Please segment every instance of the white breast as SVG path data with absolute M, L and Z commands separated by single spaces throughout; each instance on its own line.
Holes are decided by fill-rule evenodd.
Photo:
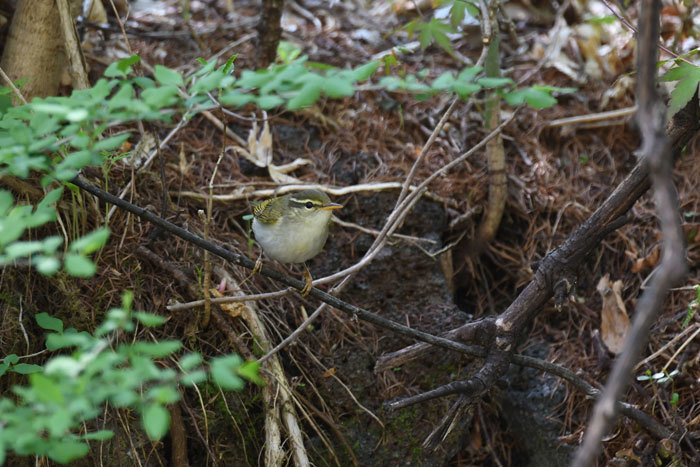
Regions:
M 254 218 L 252 227 L 256 240 L 262 247 L 267 256 L 278 261 L 288 263 L 299 263 L 304 262 L 320 253 L 324 246 L 329 232 L 325 227 L 328 223 L 331 215 L 331 211 L 320 211 L 304 219 L 305 225 L 303 229 L 298 223 L 282 219 L 274 225 L 263 224 Z M 303 234 L 300 232 L 319 232 L 318 235 Z

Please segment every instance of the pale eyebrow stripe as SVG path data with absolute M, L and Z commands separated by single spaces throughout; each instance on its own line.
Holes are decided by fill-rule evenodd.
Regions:
M 304 206 L 307 202 L 311 202 L 315 206 L 323 206 L 323 203 L 319 203 L 311 199 L 304 199 L 290 198 L 290 201 L 300 206 Z

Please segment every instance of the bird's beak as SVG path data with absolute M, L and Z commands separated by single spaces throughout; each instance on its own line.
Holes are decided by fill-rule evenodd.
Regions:
M 323 210 L 335 210 L 343 208 L 343 205 L 336 203 L 329 203 L 320 208 Z

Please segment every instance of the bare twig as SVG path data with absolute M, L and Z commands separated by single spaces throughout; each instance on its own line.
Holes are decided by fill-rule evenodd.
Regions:
M 239 182 L 235 184 L 235 188 L 232 192 L 225 194 L 214 195 L 213 200 L 219 202 L 229 202 L 243 200 L 265 198 L 282 195 L 297 191 L 310 189 L 321 190 L 332 196 L 342 196 L 354 193 L 367 192 L 377 192 L 402 188 L 404 184 L 400 182 L 381 182 L 377 183 L 361 184 L 343 187 L 332 187 L 327 185 L 317 184 L 293 184 L 281 186 L 273 188 L 256 190 L 245 186 L 241 187 Z M 437 202 L 446 204 L 455 208 L 459 207 L 458 203 L 453 200 L 441 197 L 436 194 L 427 191 L 422 195 Z M 180 193 L 180 197 L 198 200 L 205 200 L 208 195 L 197 192 L 184 191 Z M 416 191 L 416 186 L 410 186 L 409 191 Z M 219 188 L 227 188 L 229 185 L 218 185 Z
M 207 250 L 229 262 L 252 270 L 255 266 L 255 262 L 248 258 L 207 241 L 198 236 L 163 219 L 145 209 L 141 208 L 88 183 L 75 176 L 70 182 L 106 202 L 114 204 L 127 211 L 194 245 Z M 397 323 L 383 318 L 342 300 L 317 288 L 312 288 L 309 294 L 310 297 L 316 298 L 350 315 L 374 324 L 391 330 L 396 333 L 408 336 L 446 348 L 469 354 L 470 348 L 459 343 L 450 341 Z M 259 273 L 276 281 L 299 290 L 303 289 L 305 282 L 288 276 L 267 266 L 263 266 Z
M 623 122 L 625 118 L 632 116 L 637 110 L 637 106 L 628 107 L 628 108 L 583 115 L 552 120 L 548 125 L 550 128 L 571 125 L 580 125 L 603 121 L 615 121 L 615 123 Z
M 579 467 L 592 465 L 601 448 L 601 441 L 615 419 L 617 410 L 615 402 L 627 387 L 632 369 L 647 342 L 649 328 L 657 316 L 669 289 L 681 280 L 686 270 L 683 232 L 680 222 L 676 194 L 672 179 L 672 158 L 669 141 L 664 132 L 665 110 L 656 91 L 656 75 L 657 45 L 659 34 L 659 19 L 661 4 L 659 0 L 642 1 L 639 25 L 639 49 L 647 52 L 638 54 L 638 111 L 637 118 L 642 138 L 641 154 L 649 167 L 663 238 L 663 251 L 661 264 L 648 289 L 644 291 L 637 304 L 632 326 L 625 340 L 622 352 L 616 361 L 601 398 L 597 402 L 583 442 L 577 453 L 573 465 Z
M 146 160 L 135 172 L 137 174 L 144 169 L 150 166 L 151 162 L 155 159 L 159 152 L 177 133 L 187 123 L 187 119 L 184 116 L 178 123 L 159 144 L 157 148 L 153 149 Z M 119 198 L 124 198 L 131 189 L 133 182 L 133 177 L 122 190 L 119 195 Z M 105 222 L 108 224 L 111 217 L 118 207 L 114 204 L 108 212 Z
M 19 89 L 15 85 L 10 78 L 0 66 L 0 76 L 2 76 L 4 82 L 12 89 L 15 94 L 20 100 L 24 105 L 29 104 Z
M 441 174 L 465 160 L 482 147 L 492 138 L 499 134 L 506 125 L 510 123 L 515 116 L 515 111 L 512 116 L 468 151 L 435 172 L 420 184 L 415 190 L 396 206 L 388 218 L 383 228 L 365 255 L 358 263 L 335 274 L 314 281 L 313 284 L 320 284 L 344 278 L 342 282 L 331 290 L 331 294 L 337 293 L 345 287 L 356 273 L 371 262 L 378 254 L 386 243 L 388 237 L 399 227 L 410 210 L 424 192 L 428 184 Z M 302 324 L 269 353 L 262 357 L 263 361 L 271 354 L 277 352 L 290 343 L 294 341 L 323 310 L 328 302 L 324 300 L 325 303 L 320 305 Z M 433 132 L 438 133 L 441 128 L 437 127 Z M 471 350 L 465 345 L 463 349 Z M 423 151 L 428 149 L 426 144 Z
M 253 301 L 264 300 L 274 298 L 278 298 L 289 294 L 289 293 L 295 289 L 289 288 L 283 290 L 274 292 L 251 295 L 245 295 L 215 298 L 211 298 L 210 301 L 213 304 L 223 304 Z M 182 311 L 205 305 L 205 300 L 197 300 L 192 302 L 172 304 L 165 308 L 169 311 Z

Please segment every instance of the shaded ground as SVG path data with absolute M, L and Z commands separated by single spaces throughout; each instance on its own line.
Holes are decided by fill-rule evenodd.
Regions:
M 485 157 L 479 153 L 429 188 L 443 200 L 422 199 L 400 232 L 433 242 L 395 242 L 357 276 L 341 297 L 383 316 L 435 334 L 453 328 L 469 319 L 501 312 L 532 277 L 531 266 L 583 222 L 636 162 L 637 136 L 630 122 L 587 129 L 548 126 L 552 119 L 632 106 L 634 93 L 616 80 L 633 69 L 628 50 L 621 48 L 615 72 L 577 82 L 551 64 L 538 69 L 537 46 L 547 48 L 552 22 L 537 25 L 525 8 L 526 19 L 516 22 L 519 40 L 504 38 L 502 64 L 515 80 L 534 70 L 528 83 L 581 87 L 579 92 L 559 98 L 559 106 L 539 112 L 524 108 L 505 132 L 509 198 L 497 237 L 479 256 L 468 250 L 479 221 L 478 215 L 451 229 L 449 223 L 476 206 L 484 206 L 488 191 Z M 298 397 L 311 458 L 318 465 L 559 465 L 578 444 L 592 403 L 558 379 L 516 368 L 480 403 L 468 410 L 439 450 L 432 454 L 420 446 L 455 399 L 436 401 L 391 414 L 383 412 L 382 403 L 467 376 L 476 364 L 441 351 L 378 375 L 372 371 L 377 357 L 412 342 L 330 310 L 293 346 L 281 351 L 285 371 Z M 303 112 L 270 114 L 276 165 L 307 157 L 314 163 L 293 172 L 303 182 L 342 186 L 402 180 L 449 102 L 444 96 L 418 103 L 410 96 L 365 91 L 343 101 L 323 101 Z M 111 219 L 112 240 L 99 259 L 100 273 L 89 281 L 4 272 L 0 288 L 8 303 L 17 303 L 17 293 L 26 293 L 25 314 L 58 309 L 57 316 L 79 329 L 93 329 L 124 288 L 135 291 L 135 307 L 167 315 L 166 304 L 191 300 L 186 286 L 139 254 L 138 246 L 146 246 L 197 285 L 203 252 L 174 238 L 150 237 L 153 228 L 119 212 Z M 607 377 L 611 355 L 598 353 L 601 300 L 595 286 L 604 274 L 623 281 L 622 297 L 630 313 L 653 264 L 634 265 L 660 245 L 652 203 L 647 195 L 634 207 L 630 224 L 608 236 L 581 271 L 575 296 L 559 313 L 548 303 L 523 338 L 521 351 L 569 367 L 596 385 Z M 300 45 L 311 60 L 339 66 L 364 64 L 373 54 L 409 40 L 403 32 L 387 33 L 407 22 L 382 9 L 379 2 L 371 12 L 351 3 L 326 4 L 307 2 L 286 12 L 284 38 Z M 201 396 L 188 390 L 181 407 L 191 465 L 213 464 L 207 453 L 224 465 L 261 464 L 263 414 L 257 388 L 226 396 L 208 386 Z M 181 191 L 205 192 L 222 147 L 221 134 L 205 117 L 195 117 L 163 151 L 169 197 L 167 219 L 201 233 L 198 211 L 203 201 L 177 195 Z M 223 7 L 194 2 L 192 26 L 196 32 L 223 25 L 228 27 L 199 34 L 206 51 L 188 37 L 130 38 L 130 46 L 148 63 L 193 69 L 195 57 L 207 57 L 252 32 L 257 5 L 238 1 L 233 19 L 226 19 Z M 634 383 L 627 399 L 666 424 L 698 431 L 699 339 L 690 342 L 681 338 L 635 373 L 656 372 L 686 343 L 669 369 L 681 368 L 671 387 Z M 649 355 L 677 336 L 698 277 L 700 208 L 697 138 L 676 165 L 676 179 L 687 236 L 690 273 L 683 288 L 673 292 L 651 335 Z M 151 446 L 129 414 L 109 409 L 104 419 L 124 445 L 92 451 L 88 464 L 127 465 L 138 455 L 145 466 L 168 463 L 170 445 Z M 417 174 L 418 182 L 479 141 L 484 135 L 480 101 L 460 104 Z M 192 311 L 174 313 L 158 337 L 180 337 L 188 348 L 210 356 L 235 350 L 224 329 L 213 324 L 202 330 Z M 309 263 L 316 278 L 356 263 L 372 243 L 372 235 L 337 225 L 324 253 Z M 340 219 L 378 230 L 395 203 L 398 190 L 354 193 L 334 200 L 344 204 Z M 294 330 L 318 304 L 293 295 L 257 303 L 271 335 L 277 342 Z M 244 215 L 250 211 L 246 201 L 216 205 L 209 238 L 233 250 L 249 254 Z M 653 459 L 657 441 L 623 418 L 604 446 L 606 460 L 625 457 L 647 464 Z M 269 188 L 270 179 L 232 151 L 226 151 L 218 168 L 216 194 L 226 194 L 236 187 Z M 429 70 L 432 76 L 462 67 L 441 49 L 405 55 L 393 72 Z M 137 10 L 127 24 L 128 31 L 186 31 L 175 1 L 161 17 Z M 27 348 L 17 326 L 18 305 L 3 313 L 1 353 L 29 354 L 43 346 L 38 337 Z M 155 165 L 136 176 L 132 202 L 141 206 L 160 206 L 160 169 Z M 213 263 L 240 282 L 248 294 L 278 289 L 274 283 L 213 259 Z M 464 56 L 477 59 L 481 42 L 471 29 L 452 45 Z M 132 178 L 131 167 L 116 162 L 109 171 L 109 187 L 124 187 Z M 237 70 L 253 66 L 254 44 L 248 39 L 235 48 Z M 241 118 L 225 117 L 228 126 L 247 139 L 254 109 L 243 109 Z M 123 38 L 114 33 L 87 56 L 110 55 Z M 250 335 L 240 320 L 227 317 L 229 325 L 251 352 Z M 427 254 L 462 237 L 457 246 L 437 258 Z M 81 224 L 86 231 L 100 222 L 89 214 Z M 102 62 L 91 60 L 93 78 L 103 73 Z M 105 452 L 130 452 L 127 457 L 105 457 Z M 606 98 L 606 90 L 619 86 L 620 94 Z M 679 393 L 679 403 L 670 405 L 671 392 Z M 31 336 L 42 336 L 39 328 L 28 326 Z M 82 198 L 87 210 L 94 209 L 92 199 Z M 581 19 L 573 12 L 569 21 L 572 27 Z M 170 129 L 155 128 L 161 139 Z M 575 58 L 570 41 L 564 51 Z M 321 31 L 304 10 L 320 21 Z M 684 443 L 686 462 L 692 453 Z M 222 279 L 215 269 L 213 284 Z

